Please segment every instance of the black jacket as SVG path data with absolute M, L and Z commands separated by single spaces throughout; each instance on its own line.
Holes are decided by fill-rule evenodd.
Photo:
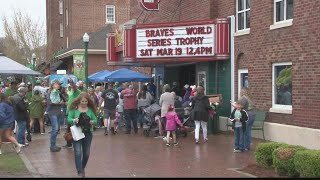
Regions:
M 13 96 L 13 105 L 15 117 L 16 122 L 17 121 L 27 121 L 29 117 L 28 114 L 27 108 L 27 104 L 25 100 L 25 97 L 23 97 L 18 94 L 17 94 Z
M 240 110 L 241 115 L 240 122 L 242 123 L 242 127 L 243 133 L 246 129 L 246 123 L 248 120 L 248 115 L 246 111 L 244 110 Z M 236 109 L 234 109 L 231 114 L 230 117 L 231 122 L 232 120 L 232 129 L 236 128 L 235 127 L 235 121 L 236 123 L 235 119 L 235 115 Z
M 196 121 L 203 121 L 207 122 L 209 118 L 208 114 L 208 110 L 212 109 L 210 105 L 208 97 L 204 95 L 200 96 L 194 96 L 192 100 L 192 105 L 191 118 Z

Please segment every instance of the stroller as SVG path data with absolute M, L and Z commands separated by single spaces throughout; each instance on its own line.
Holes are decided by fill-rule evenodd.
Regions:
M 155 135 L 157 135 L 159 133 L 157 121 L 156 123 L 156 119 L 157 120 L 161 121 L 161 117 L 160 119 L 161 113 L 161 108 L 159 104 L 155 103 L 151 105 L 150 106 L 143 109 L 144 119 L 145 122 L 143 128 L 143 135 L 147 137 L 150 136 L 151 131 Z

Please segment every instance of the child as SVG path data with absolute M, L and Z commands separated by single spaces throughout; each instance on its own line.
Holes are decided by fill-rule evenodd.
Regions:
M 177 123 L 180 127 L 184 127 L 183 126 L 181 122 L 178 117 L 177 113 L 174 111 L 174 107 L 173 105 L 169 105 L 168 111 L 165 116 L 166 116 L 166 126 L 167 136 L 166 140 L 167 142 L 166 146 L 170 147 L 170 134 L 172 133 L 174 145 L 178 145 L 177 141 L 176 140 L 176 132 L 175 134 L 176 129 L 176 125 Z
M 230 119 L 232 123 L 232 129 L 234 130 L 235 146 L 234 153 L 244 152 L 244 133 L 246 129 L 246 122 L 248 121 L 248 117 L 247 113 L 242 107 L 240 103 L 241 102 L 234 102 L 233 105 L 235 108 L 231 114 Z

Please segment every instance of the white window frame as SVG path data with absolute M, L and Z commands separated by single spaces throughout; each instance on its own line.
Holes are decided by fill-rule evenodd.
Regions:
M 280 66 L 291 65 L 292 67 L 292 62 L 284 62 L 282 63 L 273 63 L 272 66 L 272 108 L 270 108 L 270 112 L 286 114 L 292 114 L 292 105 L 280 105 L 275 103 L 276 97 L 275 99 L 276 93 L 276 81 L 275 83 L 276 73 L 275 68 L 276 66 Z
M 66 38 L 66 46 L 68 49 L 69 45 L 69 40 L 67 36 Z
M 68 15 L 69 17 L 68 9 L 66 9 L 66 26 L 68 26 L 69 22 L 69 18 Z
M 63 29 L 63 23 L 60 23 L 60 36 L 62 39 L 64 34 Z
M 115 23 L 116 21 L 115 17 L 116 18 L 115 14 L 117 13 L 115 12 L 116 10 L 114 5 L 106 5 L 106 23 Z M 113 10 L 113 21 L 109 21 L 108 18 L 107 14 L 108 16 L 108 8 L 112 8 Z
M 199 71 L 197 74 L 198 84 L 197 82 L 198 86 L 200 85 L 200 81 L 199 77 L 200 75 L 204 75 L 205 81 L 204 80 L 204 85 L 203 85 L 205 89 L 205 92 L 204 92 L 206 95 L 207 87 L 206 89 L 207 82 L 206 84 L 207 76 L 206 71 Z
M 246 74 L 247 73 L 249 77 L 248 69 L 239 69 L 238 72 L 238 99 L 239 99 L 242 86 L 243 79 L 242 78 L 242 74 Z
M 246 27 L 247 23 L 247 21 L 246 12 L 251 10 L 251 6 L 250 8 L 246 8 L 247 4 L 247 2 L 248 1 L 244 0 L 244 9 L 240 11 L 238 9 L 239 0 L 236 0 L 236 34 L 235 32 L 234 36 L 238 36 L 248 34 L 250 33 L 250 28 Z M 244 13 L 244 29 L 239 30 L 238 24 L 239 24 L 238 14 L 241 14 L 239 13 Z
M 281 28 L 285 27 L 292 26 L 293 22 L 293 18 L 291 19 L 287 19 L 287 0 L 274 0 L 273 9 L 273 25 L 270 26 L 270 30 Z M 276 21 L 277 14 L 276 9 L 276 3 L 280 2 L 283 1 L 284 3 L 284 20 L 277 22 Z
M 59 14 L 62 15 L 63 13 L 63 0 L 59 0 Z

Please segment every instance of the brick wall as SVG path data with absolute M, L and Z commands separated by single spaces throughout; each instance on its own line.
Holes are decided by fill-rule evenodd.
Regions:
M 317 28 L 320 25 L 319 14 L 320 1 L 314 1 L 304 0 L 294 1 L 294 14 L 292 26 L 278 29 L 270 30 L 270 27 L 273 23 L 273 1 L 267 1 L 251 0 L 251 21 L 250 34 L 235 37 L 235 45 L 236 75 L 238 68 L 246 68 L 249 72 L 249 86 L 253 100 L 258 108 L 267 111 L 272 107 L 272 63 L 285 62 L 292 62 L 293 66 L 293 81 L 292 102 L 293 111 L 292 115 L 288 115 L 271 113 L 267 121 L 285 124 L 314 128 L 320 128 L 319 112 L 317 106 L 320 101 L 319 94 L 320 85 L 318 80 L 320 76 L 319 66 L 317 61 L 320 56 L 318 51 L 319 49 L 319 33 Z M 236 85 L 238 84 L 236 76 Z

